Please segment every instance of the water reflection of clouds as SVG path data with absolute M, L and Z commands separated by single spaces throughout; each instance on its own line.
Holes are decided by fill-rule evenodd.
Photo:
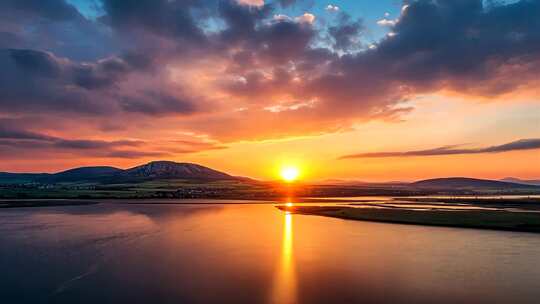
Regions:
M 76 240 L 81 242 L 94 240 L 98 242 L 119 239 L 130 239 L 158 231 L 161 225 L 178 219 L 221 210 L 221 206 L 158 205 L 152 206 L 141 204 L 133 205 L 108 203 L 96 205 L 41 208 L 29 208 L 14 210 L 2 214 L 1 228 L 5 231 L 14 231 L 9 238 L 20 239 L 34 239 L 48 241 L 61 240 L 65 241 Z

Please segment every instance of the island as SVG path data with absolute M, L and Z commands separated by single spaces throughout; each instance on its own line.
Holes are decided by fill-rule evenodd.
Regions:
M 423 205 L 415 205 L 413 201 L 397 203 L 377 204 L 362 203 L 326 206 L 288 205 L 278 205 L 277 208 L 287 213 L 324 216 L 352 220 L 392 223 L 466 228 L 489 229 L 540 233 L 540 199 L 529 198 L 517 199 L 486 198 L 469 200 L 461 198 L 457 199 L 448 198 L 431 200 L 435 204 L 427 204 L 428 198 L 420 200 L 427 203 Z

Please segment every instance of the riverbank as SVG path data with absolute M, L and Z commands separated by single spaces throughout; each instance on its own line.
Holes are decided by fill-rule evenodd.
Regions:
M 540 213 L 536 212 L 516 212 L 484 210 L 461 210 L 457 211 L 453 210 L 423 210 L 372 208 L 368 207 L 362 208 L 358 208 L 347 206 L 275 206 L 280 210 L 291 213 L 332 217 L 353 220 L 381 222 L 389 223 L 440 226 L 466 228 L 488 229 L 512 231 L 533 232 L 540 232 Z
M 38 199 L 34 200 L 10 200 L 0 201 L 0 209 L 5 208 L 19 208 L 40 207 L 66 206 L 72 206 L 89 205 L 98 204 L 98 202 L 86 200 L 47 200 Z

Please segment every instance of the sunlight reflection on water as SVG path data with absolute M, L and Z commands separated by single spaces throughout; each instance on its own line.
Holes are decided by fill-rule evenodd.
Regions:
M 282 244 L 280 265 L 277 269 L 274 285 L 273 292 L 270 298 L 270 303 L 284 303 L 282 304 L 296 303 L 296 276 L 294 267 L 293 246 L 293 238 L 292 215 L 293 214 L 287 213 L 284 216 L 284 223 Z

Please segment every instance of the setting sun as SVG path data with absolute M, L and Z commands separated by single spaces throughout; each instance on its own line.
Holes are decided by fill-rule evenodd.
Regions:
M 284 167 L 286 168 L 282 168 L 280 174 L 284 181 L 288 182 L 292 182 L 298 179 L 299 173 L 300 173 L 298 168 L 294 167 Z

